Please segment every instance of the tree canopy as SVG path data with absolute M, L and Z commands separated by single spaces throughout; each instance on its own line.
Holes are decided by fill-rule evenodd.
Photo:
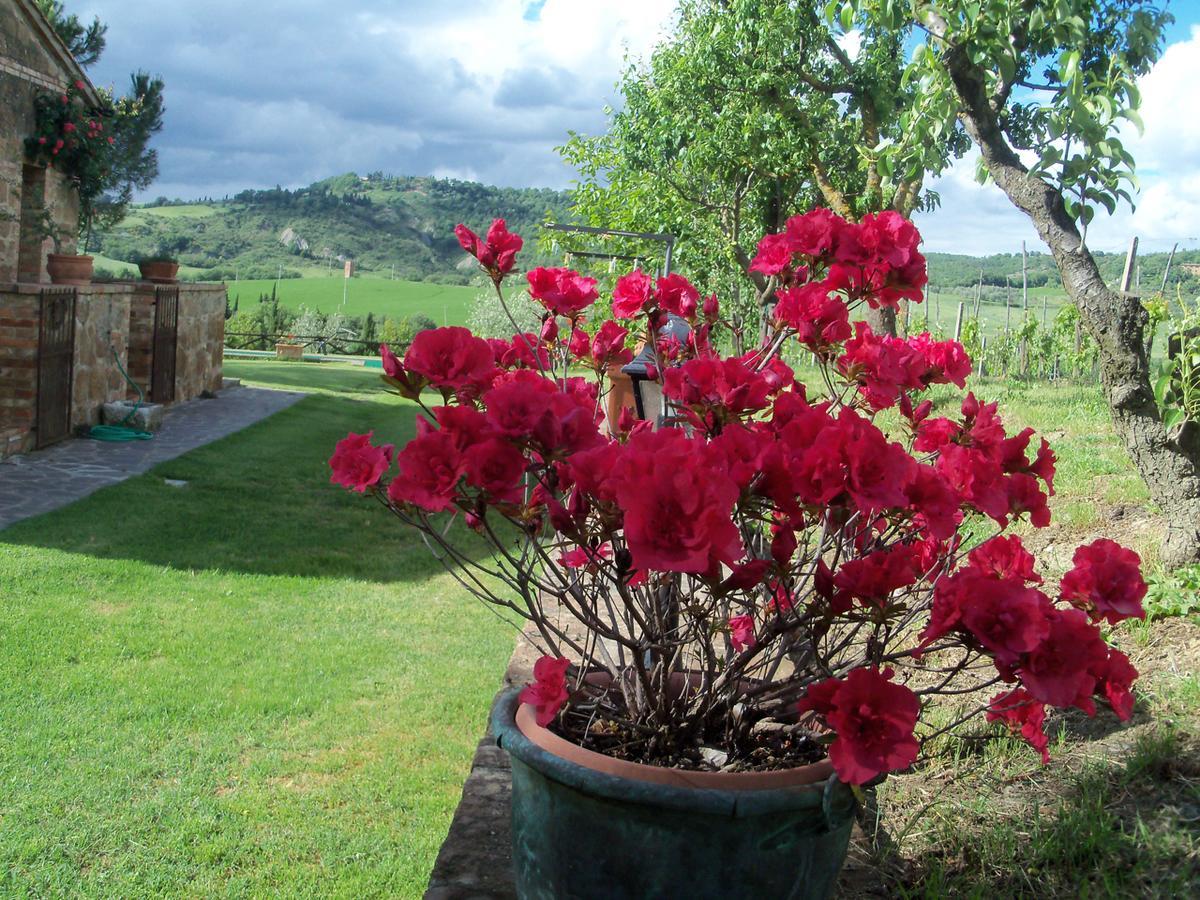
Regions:
M 623 104 L 610 112 L 610 129 L 601 136 L 573 135 L 561 152 L 581 172 L 575 210 L 591 223 L 635 230 L 667 231 L 680 236 L 679 263 L 748 314 L 756 311 L 739 299 L 755 242 L 764 234 L 780 231 L 789 216 L 822 204 L 851 219 L 887 208 L 906 214 L 938 202 L 924 187 L 924 171 L 897 179 L 880 147 L 901 139 L 902 115 L 915 101 L 916 87 L 900 80 L 906 64 L 901 32 L 880 27 L 848 34 L 808 3 L 791 0 L 682 0 L 674 33 L 643 62 L 630 62 L 621 81 Z M 922 146 L 924 166 L 937 170 L 967 147 L 963 133 L 952 129 Z

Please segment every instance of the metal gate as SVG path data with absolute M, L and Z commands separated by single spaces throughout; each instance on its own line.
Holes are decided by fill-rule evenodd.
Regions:
M 151 400 L 157 403 L 172 402 L 175 396 L 177 339 L 179 302 L 179 287 L 161 286 L 155 289 L 155 309 L 152 348 Z
M 35 448 L 41 448 L 62 440 L 70 435 L 75 325 L 76 288 L 44 288 L 39 293 L 39 327 L 35 431 Z

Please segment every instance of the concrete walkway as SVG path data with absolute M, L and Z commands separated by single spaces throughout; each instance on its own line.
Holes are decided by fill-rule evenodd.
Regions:
M 197 399 L 167 409 L 161 429 L 152 440 L 112 443 L 86 439 L 73 439 L 43 450 L 10 458 L 0 464 L 0 530 L 20 520 L 67 505 L 109 485 L 116 484 L 168 460 L 240 430 L 296 403 L 306 395 L 298 392 L 239 387 L 225 387 L 215 399 Z

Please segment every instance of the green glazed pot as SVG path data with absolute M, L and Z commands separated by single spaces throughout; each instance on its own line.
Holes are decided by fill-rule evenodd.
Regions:
M 511 756 L 513 859 L 518 895 L 525 900 L 608 900 L 662 898 L 731 898 L 818 900 L 829 895 L 846 855 L 856 804 L 852 790 L 836 778 L 827 762 L 787 772 L 741 775 L 688 773 L 614 760 L 571 745 L 536 725 L 528 708 L 518 717 L 518 688 L 504 693 L 493 711 L 492 727 L 498 743 Z M 744 782 L 746 788 L 724 786 Z

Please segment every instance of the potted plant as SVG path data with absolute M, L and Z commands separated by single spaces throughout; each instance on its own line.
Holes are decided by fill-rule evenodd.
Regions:
M 170 254 L 160 249 L 153 254 L 139 258 L 137 263 L 142 279 L 157 284 L 172 284 L 177 283 L 178 279 L 179 262 Z
M 291 360 L 302 360 L 305 344 L 296 340 L 295 335 L 289 334 L 284 339 L 277 342 L 275 346 L 278 359 Z
M 50 210 L 42 209 L 33 223 L 39 236 L 52 241 L 55 252 L 47 254 L 46 266 L 48 275 L 52 283 L 70 285 L 86 285 L 92 282 L 94 260 L 92 256 L 83 254 L 65 254 L 61 252 L 63 240 L 65 236 L 64 229 L 60 228 L 54 220 Z
M 73 184 L 79 199 L 78 233 L 82 236 L 85 251 L 90 238 L 92 223 L 100 213 L 116 150 L 111 129 L 104 120 L 113 114 L 111 109 L 99 109 L 89 106 L 83 94 L 84 82 L 76 81 L 61 92 L 49 92 L 38 95 L 35 102 L 35 132 L 25 140 L 26 155 L 31 162 L 61 172 Z M 73 260 L 58 252 L 62 232 L 49 233 L 47 213 L 43 213 L 43 234 L 55 241 L 56 251 L 46 263 L 52 279 L 54 270 L 63 271 L 64 266 L 72 272 L 70 283 L 89 283 L 91 278 L 92 257 L 80 253 Z M 86 268 L 86 280 L 78 281 Z
M 418 333 L 402 360 L 382 346 L 385 381 L 424 410 L 415 438 L 399 451 L 356 433 L 339 442 L 330 461 L 333 481 L 374 497 L 426 540 L 469 592 L 522 621 L 541 650 L 529 687 L 508 693 L 494 710 L 493 731 L 513 762 L 513 851 L 518 893 L 525 897 L 753 896 L 826 896 L 844 857 L 858 794 L 866 786 L 919 765 L 926 743 L 979 716 L 1004 724 L 1047 758 L 1046 708 L 1075 706 L 1093 715 L 1097 697 L 1127 719 L 1136 671 L 1099 628 L 1142 613 L 1143 583 L 1138 555 L 1105 539 L 1080 548 L 1057 590 L 1045 583 L 1012 524 L 1048 525 L 1056 457 L 1029 429 L 1009 435 L 992 404 L 968 395 L 949 404 L 950 385 L 964 389 L 972 361 L 955 341 L 879 336 L 851 317 L 864 308 L 920 301 L 927 274 L 915 226 L 891 212 L 851 224 L 820 208 L 790 220 L 784 232 L 763 238 L 753 264 L 778 300 L 764 343 L 740 357 L 722 356 L 720 305 L 675 273 L 656 280 L 636 270 L 617 281 L 611 313 L 590 342 L 571 327 L 487 342 L 456 326 Z M 609 435 L 601 426 L 608 366 L 627 361 L 633 333 L 645 338 L 653 357 L 636 389 L 657 390 L 668 404 L 660 418 L 639 421 L 626 408 Z M 572 323 L 599 298 L 595 282 L 565 268 L 528 271 L 529 294 L 552 316 Z M 460 225 L 459 240 L 490 275 L 498 296 L 523 242 L 498 220 L 483 240 Z M 817 365 L 805 384 L 784 360 L 811 356 Z

